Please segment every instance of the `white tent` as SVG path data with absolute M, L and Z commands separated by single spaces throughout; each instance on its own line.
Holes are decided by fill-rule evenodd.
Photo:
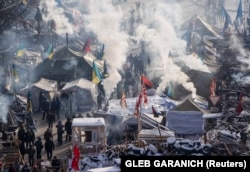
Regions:
M 41 78 L 40 80 L 36 82 L 29 86 L 27 86 L 25 87 L 20 90 L 20 94 L 25 97 L 27 97 L 28 90 L 30 89 L 31 91 L 31 98 L 33 111 L 34 111 L 38 110 L 39 102 L 39 95 L 41 91 L 45 96 L 47 99 L 52 100 L 52 99 L 55 95 L 57 92 L 58 85 L 57 81 L 45 79 L 46 78 Z
M 64 86 L 60 91 L 61 92 L 65 91 L 65 92 L 69 93 L 70 98 L 72 102 L 71 103 L 73 112 L 74 111 L 84 111 L 84 110 L 88 111 L 92 109 L 95 104 L 96 106 L 96 98 L 98 94 L 97 87 L 94 83 L 86 79 L 81 78 L 71 82 L 67 82 Z M 68 102 L 68 106 L 70 103 L 71 102 Z

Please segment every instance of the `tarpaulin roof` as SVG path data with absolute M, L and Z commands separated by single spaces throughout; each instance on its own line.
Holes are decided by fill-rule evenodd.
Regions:
M 91 90 L 89 91 L 94 91 L 96 89 L 96 85 L 92 82 L 86 79 L 81 78 L 79 79 L 78 79 L 74 81 L 70 82 L 67 82 L 61 90 L 65 90 L 70 89 L 74 87 L 78 87 L 84 89 Z
M 199 111 L 170 111 L 167 115 L 167 127 L 172 130 L 174 130 L 176 134 L 202 134 L 205 132 L 204 128 L 204 124 L 203 113 Z
M 40 88 L 49 92 L 52 91 L 57 91 L 57 81 L 45 79 L 46 78 L 42 78 L 37 82 L 32 85 L 39 88 Z
M 211 25 L 205 21 L 199 16 L 197 16 L 197 21 L 199 21 L 207 30 L 208 31 L 214 36 L 218 38 L 223 39 L 222 30 L 222 29 L 216 27 L 212 25 Z

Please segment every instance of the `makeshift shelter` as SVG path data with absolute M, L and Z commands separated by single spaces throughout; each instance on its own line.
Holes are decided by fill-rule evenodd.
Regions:
M 41 91 L 44 94 L 45 98 L 49 99 L 51 101 L 53 97 L 57 94 L 58 86 L 57 81 L 47 79 L 43 78 L 40 79 L 40 80 L 36 82 L 29 86 L 27 86 L 21 89 L 20 91 L 20 95 L 26 97 L 27 97 L 28 90 L 30 89 L 31 93 L 31 97 L 32 107 L 33 111 L 34 111 L 38 110 L 39 104 L 39 95 Z
M 74 81 L 68 82 L 67 82 L 60 91 L 62 96 L 63 91 L 64 92 L 68 93 L 70 102 L 63 102 L 64 104 L 72 106 L 69 108 L 73 108 L 70 110 L 75 111 L 88 111 L 92 110 L 93 106 L 97 105 L 96 104 L 96 98 L 98 94 L 97 85 L 92 82 L 86 79 L 81 78 Z
M 166 125 L 169 129 L 174 130 L 176 135 L 178 135 L 182 137 L 184 137 L 192 135 L 201 135 L 205 133 L 205 128 L 204 124 L 203 113 L 205 113 L 206 112 L 191 100 L 193 99 L 189 96 L 183 100 L 183 102 L 178 105 L 167 113 L 167 120 Z
M 155 118 L 153 114 L 145 113 L 145 112 L 141 114 L 141 120 L 142 128 L 147 129 L 151 129 L 157 127 L 157 124 L 162 124 L 164 117 L 162 116 L 156 117 Z M 137 128 L 138 124 L 138 118 L 135 118 L 134 115 L 127 115 L 129 116 L 125 116 L 123 120 L 123 124 L 127 125 L 130 128 Z
M 87 79 L 91 81 L 92 79 L 92 68 L 93 62 L 95 59 L 95 63 L 101 72 L 103 71 L 104 60 L 98 60 L 95 56 L 90 53 L 85 54 L 81 51 L 82 47 L 80 48 L 76 41 L 72 41 L 71 45 L 68 42 L 68 37 L 67 35 L 66 40 L 67 44 L 64 46 L 57 47 L 53 49 L 53 55 L 51 58 L 47 58 L 35 68 L 35 72 L 34 73 L 36 74 L 35 78 L 37 78 L 44 77 L 49 79 L 58 81 L 59 83 L 64 82 L 70 82 L 77 79 L 82 78 L 83 78 Z
M 74 118 L 72 122 L 72 143 L 74 144 L 78 144 L 80 149 L 81 154 L 84 154 L 85 157 L 88 154 L 92 154 L 99 153 L 102 148 L 106 145 L 106 126 L 105 122 L 103 118 Z

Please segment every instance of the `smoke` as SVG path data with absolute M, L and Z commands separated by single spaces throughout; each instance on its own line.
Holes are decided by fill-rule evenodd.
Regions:
M 72 58 L 69 62 L 69 63 L 64 64 L 63 69 L 68 70 L 70 70 L 74 68 L 77 64 L 77 63 L 76 59 L 74 59 Z
M 0 95 L 0 113 L 1 113 L 0 117 L 0 121 L 4 123 L 7 123 L 7 116 L 9 109 L 9 105 L 13 104 L 11 102 L 11 97 L 4 95 Z
M 250 84 L 250 76 L 246 76 L 242 73 L 238 73 L 236 74 L 232 74 L 232 76 L 237 83 L 240 83 L 244 85 L 247 84 L 247 85 Z
M 43 14 L 43 19 L 46 23 L 47 22 L 50 20 L 54 20 L 56 23 L 56 31 L 59 35 L 68 33 L 71 34 L 73 33 L 73 27 L 71 23 L 70 23 L 68 19 L 65 15 L 65 12 L 63 8 L 60 8 L 55 0 L 41 0 L 40 5 L 40 9 L 42 9 L 42 11 L 46 11 L 46 12 L 41 14 Z
M 209 72 L 208 68 L 204 66 L 200 60 L 196 56 L 190 55 L 185 55 L 184 53 L 186 46 L 186 42 L 177 37 L 177 33 L 178 29 L 183 21 L 182 20 L 182 12 L 181 8 L 178 4 L 174 3 L 165 3 L 162 1 L 157 1 L 157 3 L 148 5 L 147 10 L 151 12 L 151 14 L 146 14 L 147 16 L 151 16 L 153 22 L 153 27 L 145 25 L 140 25 L 136 30 L 136 38 L 146 41 L 148 44 L 148 51 L 149 51 L 152 63 L 151 65 L 155 67 L 155 68 L 160 66 L 162 71 L 161 74 L 161 82 L 157 88 L 157 92 L 164 92 L 166 87 L 168 86 L 170 82 L 174 82 L 182 85 L 186 89 L 192 92 L 195 97 L 196 93 L 196 89 L 190 79 L 185 73 L 181 71 L 181 66 L 179 66 L 173 62 L 173 59 L 168 57 L 169 52 L 173 50 L 177 50 L 177 53 L 181 53 L 179 57 L 173 57 L 183 61 L 186 65 L 190 66 L 190 68 L 199 70 Z
M 232 74 L 232 78 L 238 83 L 240 83 L 244 85 L 250 83 L 250 77 L 245 75 L 244 72 L 244 71 L 248 71 L 250 68 L 249 56 L 249 52 L 246 48 L 245 50 L 244 47 L 243 43 L 239 39 L 236 34 L 232 34 L 229 41 L 230 41 L 229 44 L 231 49 L 238 54 L 236 57 L 236 53 L 235 53 L 236 59 L 240 64 L 240 66 L 238 66 L 237 73 Z
M 111 0 L 101 0 L 103 1 L 95 0 L 91 0 L 88 4 L 88 14 L 84 17 L 88 22 L 86 29 L 91 31 L 95 33 L 99 41 L 105 45 L 104 55 L 103 59 L 106 60 L 109 66 L 109 77 L 103 80 L 104 87 L 108 94 L 111 93 L 117 84 L 121 79 L 121 77 L 118 71 L 122 66 L 126 60 L 126 54 L 128 47 L 128 37 L 126 33 L 120 31 L 120 23 L 123 17 L 123 13 L 121 9 L 115 9 L 112 4 Z

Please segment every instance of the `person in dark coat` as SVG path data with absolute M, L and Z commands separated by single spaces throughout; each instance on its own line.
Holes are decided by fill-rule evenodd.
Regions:
M 53 156 L 53 152 L 54 148 L 55 148 L 54 143 L 51 139 L 49 139 L 45 141 L 45 150 L 47 154 L 47 159 L 50 160 L 51 160 L 52 156 Z
M 59 172 L 60 168 L 60 159 L 56 158 L 58 157 L 56 156 L 55 155 L 51 161 L 51 166 L 54 167 L 55 172 Z
M 56 104 L 55 109 L 55 116 L 57 116 L 57 119 L 60 120 L 60 115 L 61 103 L 60 99 L 57 97 L 55 97 L 56 102 L 55 106 Z
M 25 135 L 26 132 L 23 126 L 21 126 L 18 130 L 18 138 L 20 141 L 24 141 L 24 143 L 26 139 L 25 138 L 26 133 Z
M 11 162 L 9 165 L 8 172 L 16 172 L 15 168 Z
M 48 129 L 44 132 L 44 139 L 45 141 L 50 139 L 53 140 L 53 136 L 51 131 L 50 128 L 46 128 Z
M 55 114 L 56 112 L 56 98 L 54 97 L 51 102 L 50 111 L 51 113 Z
M 48 129 L 49 128 L 53 128 L 53 124 L 55 120 L 55 116 L 53 112 L 49 112 L 47 116 Z
M 33 145 L 30 145 L 30 146 L 27 151 L 29 163 L 31 167 L 34 165 L 35 156 L 36 152 L 35 147 L 34 149 Z
M 66 139 L 66 142 L 71 141 L 72 135 L 72 128 L 71 128 L 72 126 L 72 122 L 71 118 L 67 118 L 67 120 L 65 123 Z
M 29 130 L 28 130 L 26 131 L 25 132 L 25 137 L 24 135 L 25 140 L 25 144 L 26 150 L 29 148 L 30 142 L 31 139 L 29 138 L 31 138 Z
M 34 145 L 35 139 L 35 134 L 33 130 L 32 129 L 28 129 L 25 134 L 26 134 L 25 138 L 26 142 L 26 148 L 30 145 Z
M 28 163 L 25 163 L 21 170 L 21 172 L 30 172 L 31 171 L 29 166 Z
M 23 141 L 21 141 L 19 145 L 19 150 L 21 154 L 23 159 L 24 159 L 25 154 L 26 154 L 25 142 Z
M 43 147 L 44 147 L 42 142 L 41 137 L 38 137 L 34 144 L 36 148 L 36 157 L 37 159 L 41 159 L 42 157 L 42 151 Z
M 56 126 L 57 130 L 57 134 L 58 144 L 61 145 L 62 145 L 62 139 L 64 131 L 64 126 L 63 126 L 61 121 L 58 121 L 58 124 Z
M 38 112 L 43 111 L 43 103 L 44 103 L 46 99 L 43 93 L 41 91 L 39 94 L 39 103 Z
M 98 110 L 102 109 L 102 103 L 104 99 L 105 98 L 103 98 L 101 93 L 99 93 L 97 97 L 97 102 Z
M 46 118 L 47 121 L 47 116 L 49 112 L 50 108 L 50 103 L 48 99 L 46 99 L 43 103 L 43 107 L 42 105 L 43 109 L 43 115 L 42 120 L 44 120 Z

